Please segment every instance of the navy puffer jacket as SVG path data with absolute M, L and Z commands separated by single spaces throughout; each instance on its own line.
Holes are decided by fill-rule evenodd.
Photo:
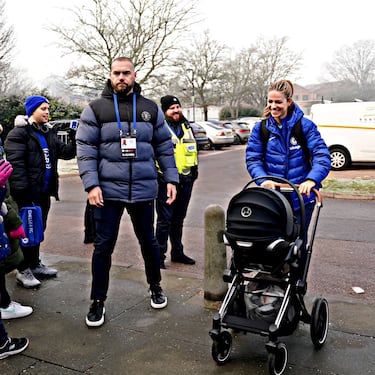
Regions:
M 274 118 L 269 116 L 266 121 L 266 126 L 270 133 L 265 152 L 262 147 L 264 147 L 261 129 L 261 121 L 254 125 L 248 141 L 246 152 L 246 161 L 247 169 L 251 177 L 255 178 L 268 175 L 285 178 L 293 183 L 298 184 L 306 180 L 311 180 L 315 181 L 317 189 L 328 174 L 330 170 L 330 153 L 316 126 L 310 119 L 306 118 L 298 105 L 294 103 L 294 109 L 292 113 L 282 120 L 282 124 L 286 129 L 284 138 L 282 131 L 278 126 Z M 301 127 L 306 140 L 310 155 L 311 161 L 306 156 L 303 149 L 292 135 L 292 129 L 301 118 Z M 256 181 L 260 184 L 262 180 Z M 309 200 L 306 196 L 305 201 Z
M 137 154 L 134 159 L 128 159 L 121 156 L 120 135 L 114 104 L 114 98 L 110 80 L 108 80 L 100 98 L 90 103 L 82 112 L 76 138 L 77 144 L 77 154 L 79 171 L 85 190 L 89 191 L 96 186 L 100 186 L 105 200 L 113 200 L 131 203 L 156 199 L 157 193 L 157 172 L 155 160 L 157 160 L 167 182 L 177 184 L 179 180 L 174 157 L 173 146 L 169 132 L 164 123 L 164 116 L 162 112 L 154 102 L 140 95 L 140 86 L 135 83 L 134 94 L 117 94 L 121 127 L 124 134 L 133 130 L 133 96 L 136 95 L 136 142 Z

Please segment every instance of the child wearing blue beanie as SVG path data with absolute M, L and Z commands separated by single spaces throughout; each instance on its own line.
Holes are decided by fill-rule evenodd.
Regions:
M 26 112 L 26 114 L 29 118 L 39 106 L 44 103 L 49 103 L 48 99 L 42 96 L 34 95 L 35 96 L 30 96 L 26 98 L 24 105 Z
M 33 205 L 41 207 L 43 222 L 45 228 L 51 203 L 51 196 L 58 200 L 58 159 L 73 159 L 76 154 L 75 138 L 70 137 L 67 143 L 59 139 L 57 134 L 48 123 L 49 119 L 49 100 L 43 96 L 35 95 L 26 98 L 24 105 L 27 116 L 17 116 L 14 128 L 9 131 L 5 143 L 5 148 L 7 159 L 12 165 L 13 171 L 9 181 L 11 194 L 19 209 Z M 38 288 L 41 284 L 40 280 L 57 276 L 58 270 L 44 265 L 40 258 L 40 243 L 33 246 L 20 245 L 24 258 L 17 266 L 16 279 L 19 284 L 26 288 Z

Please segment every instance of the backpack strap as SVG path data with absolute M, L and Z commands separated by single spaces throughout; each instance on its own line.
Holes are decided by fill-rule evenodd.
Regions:
M 261 135 L 263 143 L 263 148 L 265 154 L 265 152 L 268 141 L 270 133 L 266 126 L 266 119 L 262 119 L 261 122 Z
M 305 136 L 302 130 L 301 121 L 301 117 L 297 122 L 293 128 L 292 133 L 292 134 L 300 145 L 307 159 L 311 161 L 311 157 L 310 152 L 307 146 L 307 141 Z

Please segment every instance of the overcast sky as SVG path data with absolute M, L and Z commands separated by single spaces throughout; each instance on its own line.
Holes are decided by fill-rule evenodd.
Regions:
M 227 1 L 207 0 L 200 0 L 198 10 L 203 21 L 196 31 L 210 29 L 211 38 L 236 49 L 248 47 L 261 35 L 268 38 L 289 36 L 288 47 L 294 51 L 303 53 L 304 66 L 301 72 L 302 78 L 296 83 L 303 84 L 317 83 L 321 79 L 323 63 L 331 62 L 334 52 L 346 44 L 351 45 L 360 39 L 375 39 L 372 5 L 372 0 L 341 1 L 325 0 L 308 1 L 304 0 L 231 0 Z M 59 51 L 52 45 L 54 34 L 43 29 L 50 22 L 58 23 L 66 13 L 57 10 L 62 7 L 68 8 L 80 4 L 86 0 L 6 0 L 6 12 L 9 21 L 15 28 L 17 40 L 17 53 L 13 65 L 28 73 L 37 83 L 52 74 L 63 75 L 69 68 L 70 60 L 61 57 Z

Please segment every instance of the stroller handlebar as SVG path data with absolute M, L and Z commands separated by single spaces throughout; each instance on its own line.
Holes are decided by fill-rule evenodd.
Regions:
M 275 184 L 280 190 L 282 192 L 290 193 L 294 191 L 294 190 L 289 184 L 279 183 L 275 183 Z M 316 188 L 312 188 L 311 190 L 316 196 L 317 202 L 321 204 L 322 202 L 322 197 L 320 193 Z M 295 184 L 296 187 L 300 186 L 298 185 L 300 184 Z

